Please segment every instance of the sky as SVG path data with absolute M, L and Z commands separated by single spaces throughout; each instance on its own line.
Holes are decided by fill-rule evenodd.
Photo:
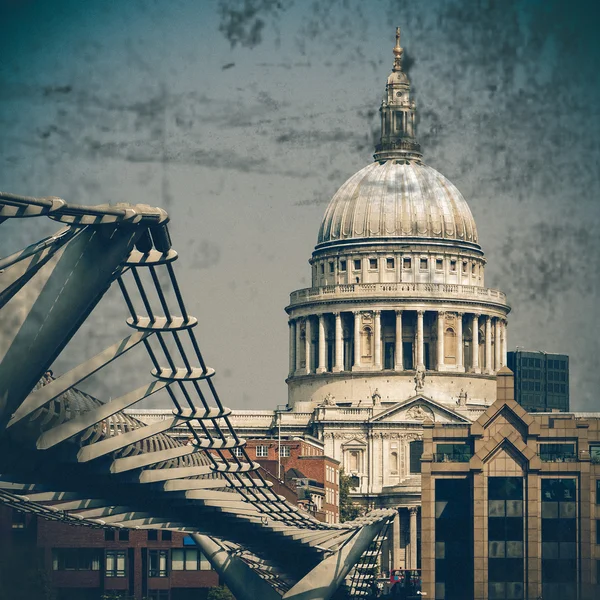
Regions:
M 378 109 L 392 64 L 395 26 L 401 26 L 405 70 L 409 73 L 418 110 L 418 134 L 425 162 L 448 177 L 464 195 L 474 215 L 486 258 L 486 285 L 504 290 L 513 309 L 509 317 L 509 347 L 569 354 L 571 363 L 571 405 L 574 410 L 598 410 L 600 331 L 598 308 L 600 269 L 600 42 L 597 34 L 600 12 L 596 2 L 584 0 L 331 0 L 327 2 L 277 0 L 131 0 L 119 3 L 113 0 L 0 0 L 0 189 L 26 195 L 59 196 L 69 202 L 87 204 L 126 202 L 161 206 L 170 213 L 173 244 L 181 256 L 175 266 L 191 314 L 199 317 L 198 335 L 206 361 L 218 371 L 215 381 L 224 405 L 240 409 L 270 409 L 287 401 L 288 328 L 285 310 L 291 291 L 310 286 L 309 260 L 328 201 L 347 178 L 370 162 L 379 130 Z M 75 358 L 94 354 L 127 334 L 125 305 L 112 295 L 74 342 Z M 6 254 L 57 228 L 47 220 L 37 223 L 5 224 L 0 232 L 0 254 Z M 101 397 L 148 379 L 143 357 L 95 383 Z

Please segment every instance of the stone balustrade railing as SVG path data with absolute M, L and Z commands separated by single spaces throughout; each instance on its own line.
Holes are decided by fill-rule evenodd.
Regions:
M 326 407 L 322 406 L 317 408 L 316 415 L 316 420 L 335 420 L 342 421 L 346 420 L 351 421 L 356 421 L 358 417 L 363 420 L 370 419 L 373 415 L 373 407 Z M 380 408 L 378 412 L 382 412 Z
M 401 283 L 360 283 L 336 285 L 302 289 L 292 292 L 290 296 L 290 304 L 292 305 L 319 299 L 339 298 L 344 299 L 351 298 L 388 297 L 419 298 L 436 297 L 463 299 L 477 299 L 491 301 L 502 304 L 506 304 L 506 294 L 496 289 L 467 285 L 439 283 Z

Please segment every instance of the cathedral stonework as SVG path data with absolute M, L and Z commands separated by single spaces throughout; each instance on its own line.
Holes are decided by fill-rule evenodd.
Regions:
M 425 164 L 416 135 L 416 106 L 402 62 L 403 51 L 398 30 L 392 72 L 388 77 L 381 108 L 381 139 L 375 150 L 374 161 L 349 178 L 331 199 L 320 227 L 317 242 L 310 259 L 312 286 L 292 292 L 287 310 L 290 328 L 290 362 L 288 379 L 288 407 L 281 420 L 287 433 L 300 432 L 300 422 L 306 423 L 304 431 L 323 440 L 326 454 L 340 461 L 345 472 L 353 477 L 353 498 L 366 508 L 398 506 L 398 517 L 383 551 L 382 568 L 416 568 L 421 485 L 420 468 L 424 422 L 466 424 L 475 421 L 496 399 L 496 372 L 506 365 L 508 304 L 504 293 L 485 286 L 484 272 L 486 260 L 478 241 L 477 228 L 469 206 L 457 188 L 441 174 Z
M 381 138 L 375 149 L 374 161 L 349 178 L 337 191 L 327 207 L 309 263 L 312 271 L 311 287 L 292 292 L 286 311 L 289 318 L 289 347 L 288 400 L 285 410 L 236 410 L 229 419 L 242 438 L 311 436 L 323 444 L 324 453 L 339 462 L 345 473 L 352 476 L 352 499 L 366 509 L 397 507 L 398 513 L 383 549 L 381 570 L 419 567 L 421 460 L 424 428 L 449 424 L 466 427 L 477 420 L 496 401 L 496 373 L 506 366 L 508 305 L 505 294 L 484 284 L 486 258 L 478 242 L 476 223 L 463 196 L 449 180 L 425 163 L 416 136 L 416 109 L 407 75 L 402 70 L 402 52 L 398 30 L 392 72 L 388 77 L 381 108 Z

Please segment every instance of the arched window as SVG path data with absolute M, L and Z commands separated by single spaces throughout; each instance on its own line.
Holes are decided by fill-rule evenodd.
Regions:
M 486 344 L 485 336 L 485 332 L 483 328 L 479 328 L 479 367 L 483 369 L 486 365 L 485 364 L 485 342 Z
M 456 364 L 456 334 L 453 328 L 448 327 L 444 334 L 444 344 L 445 364 L 452 365 Z
M 373 335 L 372 331 L 370 327 L 365 327 L 363 330 L 362 356 L 365 358 L 369 358 L 372 357 Z

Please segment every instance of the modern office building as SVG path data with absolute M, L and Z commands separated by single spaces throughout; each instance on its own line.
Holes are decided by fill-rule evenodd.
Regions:
M 518 349 L 507 353 L 507 366 L 514 372 L 515 390 L 515 400 L 529 412 L 569 411 L 569 359 L 567 355 L 528 351 Z
M 424 452 L 422 458 L 422 555 L 423 591 L 436 600 L 539 600 L 592 600 L 600 598 L 600 436 L 600 415 L 569 413 L 529 413 L 513 399 L 513 374 L 506 368 L 498 373 L 498 400 L 472 424 L 424 423 Z

